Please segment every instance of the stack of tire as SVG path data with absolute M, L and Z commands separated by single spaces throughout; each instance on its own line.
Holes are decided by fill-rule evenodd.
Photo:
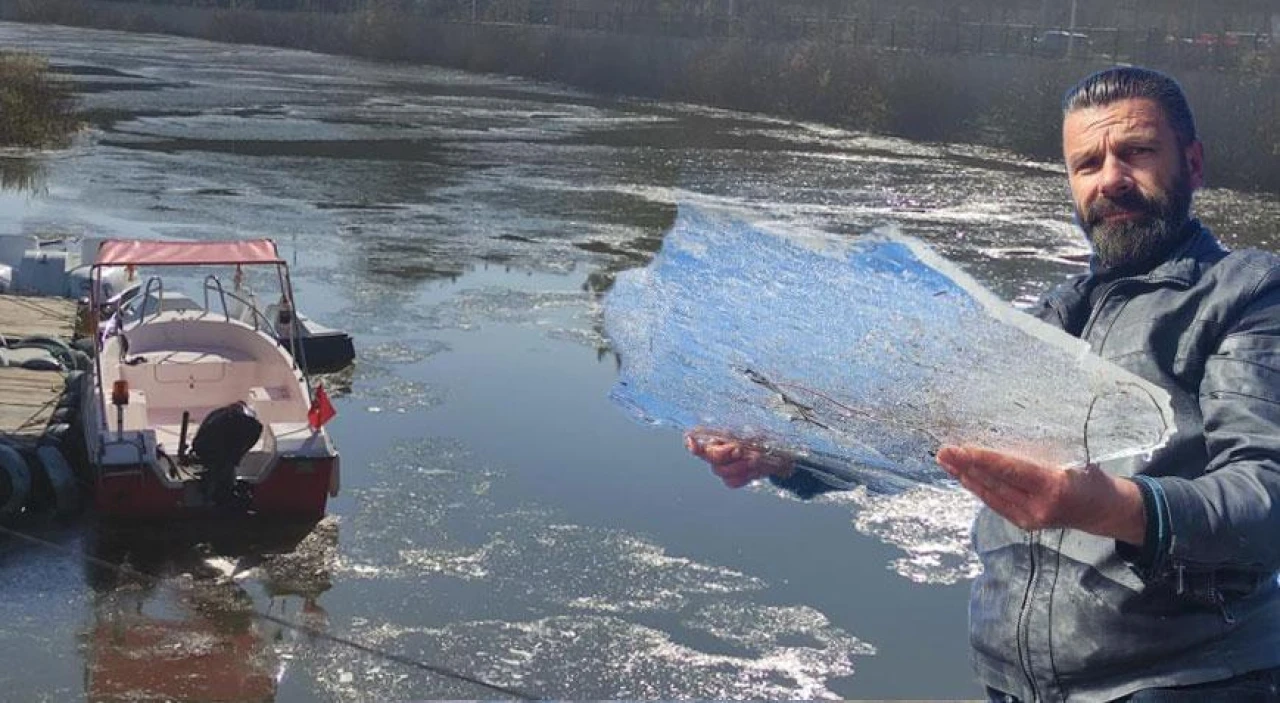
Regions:
M 65 387 L 46 427 L 35 442 L 10 440 L 0 437 L 0 524 L 40 516 L 68 518 L 78 513 L 82 506 L 80 481 L 72 466 L 86 466 L 81 432 L 72 431 L 78 425 L 83 381 L 89 362 L 87 355 L 53 338 L 33 337 L 15 341 L 9 339 L 0 349 L 0 364 L 63 373 Z

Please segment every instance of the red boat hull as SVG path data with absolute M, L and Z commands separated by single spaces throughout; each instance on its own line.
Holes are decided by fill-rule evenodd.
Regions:
M 99 473 L 94 498 L 95 507 L 99 516 L 111 519 L 147 519 L 201 517 L 216 512 L 216 508 L 201 501 L 191 501 L 193 487 L 170 487 L 165 485 L 149 466 L 142 465 L 112 466 L 110 470 Z M 265 480 L 253 484 L 250 511 L 258 516 L 294 519 L 318 519 L 324 515 L 335 468 L 336 457 L 316 458 L 292 457 L 280 459 Z

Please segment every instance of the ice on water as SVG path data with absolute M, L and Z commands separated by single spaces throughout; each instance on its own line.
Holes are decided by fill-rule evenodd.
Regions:
M 871 487 L 892 488 L 944 478 L 932 456 L 941 443 L 968 443 L 1008 450 L 1063 465 L 1119 455 L 1143 453 L 1163 443 L 1174 426 L 1166 392 L 1091 353 L 1083 342 L 1012 308 L 920 242 L 888 232 L 852 238 L 758 226 L 727 214 L 684 207 L 651 265 L 621 274 L 605 302 L 605 331 L 621 360 L 621 372 L 611 397 L 643 421 L 685 429 L 705 426 L 757 439 L 772 447 L 854 467 Z

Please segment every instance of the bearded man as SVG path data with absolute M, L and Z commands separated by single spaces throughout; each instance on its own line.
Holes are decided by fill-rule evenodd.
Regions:
M 1049 466 L 1018 456 L 977 447 L 941 447 L 936 457 L 942 468 L 985 503 L 974 527 L 974 543 L 985 569 L 972 586 L 969 630 L 976 673 L 992 701 L 1280 701 L 1280 378 L 1280 257 L 1257 251 L 1228 252 L 1190 212 L 1193 192 L 1203 184 L 1204 151 L 1181 86 L 1164 74 L 1136 67 L 1116 67 L 1091 75 L 1068 92 L 1063 105 L 1063 150 L 1077 221 L 1094 249 L 1090 270 L 1047 294 L 1033 313 L 1087 342 L 1095 353 L 1161 386 L 1171 394 L 1177 432 L 1153 455 L 1078 468 Z M 729 436 L 690 434 L 686 445 L 732 487 L 765 476 L 804 495 L 827 489 L 807 471 L 793 471 L 792 462 Z

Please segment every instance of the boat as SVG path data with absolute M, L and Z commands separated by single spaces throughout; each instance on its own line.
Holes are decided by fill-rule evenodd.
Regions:
M 90 265 L 103 238 L 85 237 L 76 242 L 63 238 L 44 239 L 28 235 L 0 234 L 0 293 L 11 293 L 68 298 L 78 300 L 90 297 Z M 129 275 L 125 267 L 112 267 L 101 271 L 98 279 L 101 290 L 97 291 L 106 298 L 115 295 L 127 287 Z
M 295 333 L 282 345 L 273 331 L 282 324 L 288 329 L 295 304 L 287 265 L 270 239 L 195 242 L 110 239 L 101 243 L 92 272 L 122 265 L 140 274 L 145 283 L 129 304 L 92 298 L 89 307 L 96 351 L 82 394 L 82 425 L 93 487 L 93 504 L 100 519 L 145 520 L 225 515 L 311 520 L 323 517 L 328 498 L 338 495 L 340 457 L 324 425 L 335 413 L 322 386 L 314 387 L 297 359 L 298 341 Z M 280 290 L 273 321 L 255 305 L 257 297 L 236 295 L 222 286 L 228 272 L 238 285 L 247 272 L 274 279 Z M 175 294 L 177 284 L 199 280 L 205 303 L 198 306 Z
M 261 307 L 254 292 L 242 282 L 237 282 L 234 289 L 224 292 L 231 316 L 251 324 L 257 321 L 285 348 L 291 350 L 302 370 L 308 374 L 323 374 L 337 372 L 351 365 L 355 358 L 354 341 L 348 333 L 322 325 L 296 310 L 282 316 L 280 301 Z M 143 309 L 154 312 L 158 310 L 200 309 L 204 305 L 181 291 L 163 291 L 155 290 L 143 293 L 142 284 L 138 283 L 118 296 L 115 303 L 119 308 L 123 320 L 135 320 Z
M 291 338 L 296 339 L 299 363 L 307 373 L 314 374 L 334 373 L 348 367 L 354 362 L 355 354 L 353 338 L 347 332 L 322 325 L 300 312 L 295 311 L 290 322 L 275 325 L 275 335 L 283 345 Z M 278 309 L 278 305 L 268 306 L 267 319 L 279 319 L 273 313 Z
M 0 234 L 0 293 L 8 293 L 67 298 L 84 301 L 95 297 L 100 301 L 112 301 L 123 306 L 142 292 L 142 284 L 127 266 L 105 266 L 98 269 L 96 297 L 90 288 L 94 279 L 92 264 L 84 263 L 94 261 L 104 237 L 84 237 L 77 240 L 62 238 L 41 238 L 29 235 Z M 327 327 L 296 311 L 288 322 L 279 322 L 274 314 L 277 302 L 262 309 L 276 339 L 287 346 L 291 339 L 296 345 L 297 358 L 304 371 L 310 374 L 333 373 L 349 366 L 356 360 L 353 339 L 347 332 Z M 249 309 L 239 305 L 234 298 L 241 291 L 227 291 L 234 314 L 247 314 Z

